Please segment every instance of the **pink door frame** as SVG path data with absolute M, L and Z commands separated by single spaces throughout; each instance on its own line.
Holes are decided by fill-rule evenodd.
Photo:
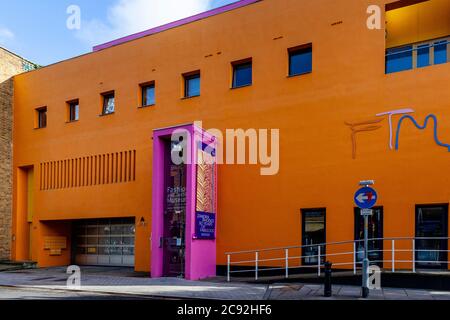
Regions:
M 216 240 L 199 240 L 195 239 L 195 233 L 197 169 L 197 150 L 198 142 L 205 142 L 209 144 L 215 139 L 199 128 L 191 124 L 174 127 L 154 130 L 153 139 L 152 215 L 151 258 L 151 274 L 152 278 L 163 277 L 163 250 L 160 239 L 163 237 L 164 223 L 164 159 L 165 151 L 163 139 L 170 138 L 174 131 L 185 130 L 191 138 L 188 146 L 190 149 L 190 158 L 187 165 L 186 182 L 186 221 L 185 278 L 189 280 L 198 280 L 215 276 L 216 274 Z M 216 186 L 214 195 L 217 200 L 217 188 Z M 217 166 L 215 182 L 217 186 Z M 217 222 L 216 224 L 216 239 L 217 237 Z M 215 212 L 217 216 L 217 206 Z

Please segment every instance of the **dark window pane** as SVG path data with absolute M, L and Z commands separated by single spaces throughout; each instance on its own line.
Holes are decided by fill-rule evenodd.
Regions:
M 407 46 L 400 48 L 388 49 L 386 57 L 386 73 L 392 73 L 412 69 L 413 65 L 413 55 L 412 46 Z
M 99 227 L 99 235 L 109 235 L 111 230 L 110 226 L 103 226 Z
M 80 245 L 86 245 L 87 243 L 87 239 L 89 238 L 80 236 L 78 237 L 77 238 L 77 244 Z
M 434 50 L 434 64 L 442 64 L 447 62 L 447 41 L 439 41 L 435 43 Z
M 430 47 L 427 43 L 426 45 L 422 45 L 418 46 L 417 55 L 417 66 L 418 68 L 425 67 L 430 65 Z
M 125 230 L 126 227 L 124 227 L 120 225 L 112 225 L 111 228 L 111 235 L 122 235 Z
M 76 249 L 76 253 L 79 254 L 86 254 L 87 252 L 86 248 L 84 247 L 77 247 Z
M 197 75 L 187 76 L 185 78 L 185 97 L 190 97 L 199 96 L 200 94 L 200 74 L 195 74 Z
M 115 112 L 115 98 L 114 94 L 107 94 L 109 95 L 104 95 L 104 99 L 103 112 L 104 115 L 110 114 Z
M 87 240 L 87 244 L 90 245 L 97 245 L 98 243 L 98 238 L 96 237 L 88 237 Z
M 234 65 L 233 80 L 233 88 L 245 86 L 253 84 L 252 83 L 252 62 L 248 62 L 246 63 Z
M 123 244 L 126 245 L 134 245 L 134 242 L 135 238 L 133 237 L 123 237 L 122 240 Z
M 122 247 L 110 247 L 109 251 L 111 255 L 122 255 Z
M 447 269 L 447 262 L 443 262 L 448 260 L 448 243 L 447 239 L 448 235 L 448 206 L 422 206 L 416 208 L 416 239 L 415 243 L 416 251 L 416 263 L 418 267 L 425 268 L 440 268 Z
M 45 128 L 47 125 L 47 108 L 43 108 L 38 110 L 37 109 L 38 115 L 38 128 Z
M 96 226 L 88 226 L 87 229 L 87 235 L 93 236 L 94 235 L 98 235 L 98 227 Z
M 130 255 L 130 256 L 134 255 L 134 247 L 123 247 L 123 253 L 121 254 L 126 255 Z
M 155 86 L 153 85 L 148 85 L 150 86 L 146 86 L 142 87 L 142 106 L 150 106 L 155 104 Z
M 98 250 L 98 254 L 101 255 L 110 255 L 110 247 L 99 247 Z
M 133 225 L 128 226 L 124 227 L 123 234 L 126 235 L 134 235 L 135 233 L 135 226 Z
M 99 243 L 97 244 L 104 245 L 109 245 L 111 242 L 109 237 L 100 237 L 98 238 Z
M 73 121 L 78 121 L 79 119 L 79 106 L 78 102 L 73 102 L 69 104 L 70 119 L 68 120 Z
M 326 242 L 325 227 L 325 210 L 306 210 L 302 212 L 303 224 L 303 236 L 302 243 L 303 247 L 302 256 L 304 256 L 303 260 L 303 264 L 307 265 L 310 264 L 317 264 L 318 260 L 319 246 L 314 245 L 324 244 Z M 323 256 L 325 253 L 325 246 L 321 245 L 321 263 L 325 261 L 325 256 Z
M 291 76 L 303 74 L 312 72 L 312 47 L 308 47 L 306 48 L 298 49 L 289 53 L 290 62 L 289 60 L 289 75 Z

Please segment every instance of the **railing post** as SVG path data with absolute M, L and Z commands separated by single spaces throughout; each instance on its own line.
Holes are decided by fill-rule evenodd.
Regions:
M 257 251 L 255 254 L 255 280 L 258 280 L 258 264 L 259 254 Z
M 231 260 L 231 256 L 229 253 L 227 256 L 227 282 L 230 282 L 230 270 Z
M 395 270 L 395 240 L 392 240 L 392 250 L 391 255 L 392 271 L 394 274 Z
M 354 241 L 353 244 L 353 272 L 355 276 L 357 271 L 356 266 L 356 241 Z
M 321 274 L 321 248 L 319 244 L 318 248 L 318 252 L 317 256 L 318 260 L 318 276 L 322 275 Z
M 289 276 L 289 249 L 285 249 L 285 277 L 288 278 Z
M 415 239 L 413 239 L 412 242 L 412 262 L 413 264 L 412 269 L 414 274 L 416 271 L 416 263 L 415 259 L 416 261 L 415 254 L 416 253 L 415 246 Z

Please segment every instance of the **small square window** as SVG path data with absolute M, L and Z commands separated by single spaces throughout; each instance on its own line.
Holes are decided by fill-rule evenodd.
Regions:
M 236 88 L 253 85 L 252 84 L 252 60 L 250 59 L 246 59 L 248 60 L 232 63 L 233 69 L 233 79 L 232 88 Z
M 36 123 L 36 128 L 46 128 L 47 126 L 47 107 L 44 107 L 36 109 L 36 118 L 37 116 Z
M 308 44 L 300 47 L 292 48 L 288 50 L 289 54 L 289 76 L 293 76 L 305 74 L 312 72 L 312 45 Z
M 196 73 L 191 73 L 183 75 L 184 79 L 185 87 L 184 97 L 187 98 L 193 97 L 200 96 L 200 72 L 194 72 Z
M 74 101 L 67 102 L 68 108 L 68 121 L 70 122 L 74 122 L 79 120 L 79 102 L 78 100 L 74 100 Z
M 102 114 L 105 115 L 113 114 L 115 111 L 115 94 L 114 92 L 110 92 L 108 93 L 102 94 L 103 98 L 103 109 Z
M 142 93 L 141 100 L 141 107 L 145 107 L 154 105 L 155 103 L 155 84 L 153 83 L 150 83 L 146 84 L 142 84 L 141 87 L 141 95 Z

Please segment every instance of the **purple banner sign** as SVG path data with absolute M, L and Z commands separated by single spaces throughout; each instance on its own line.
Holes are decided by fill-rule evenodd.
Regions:
M 195 239 L 204 240 L 214 240 L 215 238 L 216 215 L 212 213 L 203 212 L 197 211 L 196 214 L 196 225 L 195 229 L 196 231 L 195 235 Z

